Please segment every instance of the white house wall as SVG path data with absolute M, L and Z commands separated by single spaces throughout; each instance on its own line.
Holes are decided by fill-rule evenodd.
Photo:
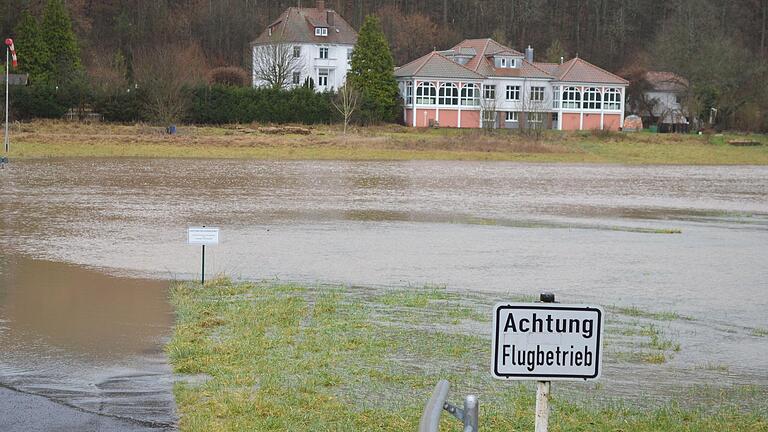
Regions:
M 657 117 L 661 116 L 663 113 L 676 112 L 682 112 L 682 106 L 677 101 L 675 92 L 666 92 L 652 91 L 650 92 L 646 92 L 646 97 L 649 99 L 654 99 L 658 100 L 658 104 L 653 109 L 653 115 Z
M 298 62 L 299 66 L 300 77 L 298 86 L 302 86 L 307 77 L 311 77 L 315 84 L 315 90 L 319 92 L 326 90 L 336 90 L 343 85 L 350 67 L 348 59 L 348 50 L 354 49 L 354 45 L 334 44 L 314 44 L 299 43 L 295 44 L 291 44 L 289 49 L 292 53 L 293 47 L 298 46 L 302 49 Z M 330 69 L 328 86 L 322 88 L 318 85 L 319 81 L 319 73 L 320 69 Z M 252 78 L 254 88 L 266 85 L 266 83 L 258 78 L 254 72 Z M 320 59 L 320 47 L 329 48 L 328 59 Z M 255 67 L 256 51 L 260 46 L 253 46 L 254 71 Z M 288 88 L 297 87 L 292 82 L 292 77 L 288 77 Z

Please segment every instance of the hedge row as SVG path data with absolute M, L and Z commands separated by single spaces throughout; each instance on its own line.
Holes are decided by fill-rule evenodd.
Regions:
M 330 123 L 338 116 L 332 104 L 333 93 L 317 93 L 307 88 L 282 90 L 214 85 L 187 88 L 183 93 L 187 113 L 179 120 L 200 124 L 246 123 L 254 122 L 293 123 Z M 86 88 L 61 89 L 44 86 L 29 86 L 12 88 L 12 114 L 15 119 L 50 118 L 60 118 L 72 108 L 89 108 L 102 115 L 105 120 L 121 122 L 145 121 L 154 122 L 148 104 L 149 96 L 144 89 L 106 93 L 92 91 Z
M 261 122 L 284 123 L 303 123 L 307 124 L 331 122 L 335 118 L 334 108 L 331 103 L 333 93 L 317 93 L 310 89 L 302 87 L 290 90 L 282 90 L 214 85 L 194 88 L 191 93 L 192 103 L 186 120 L 194 123 L 211 124 Z

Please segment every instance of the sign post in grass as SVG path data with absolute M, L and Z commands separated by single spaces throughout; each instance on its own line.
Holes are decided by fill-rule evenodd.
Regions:
M 203 227 L 188 227 L 188 244 L 198 244 L 202 246 L 201 263 L 201 284 L 204 285 L 205 279 L 205 245 L 215 245 L 219 243 L 219 228 L 201 226 Z

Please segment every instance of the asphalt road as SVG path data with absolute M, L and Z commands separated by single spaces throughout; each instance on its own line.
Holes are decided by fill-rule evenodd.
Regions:
M 86 412 L 64 405 L 55 402 L 44 397 L 23 393 L 6 388 L 0 387 L 0 432 L 70 432 L 74 431 L 83 432 L 156 432 L 170 430 L 166 428 L 154 428 L 127 420 Z

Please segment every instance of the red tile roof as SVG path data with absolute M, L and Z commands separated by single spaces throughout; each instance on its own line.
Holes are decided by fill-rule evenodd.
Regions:
M 357 39 L 357 32 L 337 13 L 330 9 L 305 8 L 289 7 L 274 21 L 253 41 L 252 45 L 280 42 L 327 43 L 355 45 Z M 328 27 L 328 36 L 315 36 L 315 27 Z M 329 25 L 327 17 L 329 13 L 334 13 L 333 25 Z
M 447 51 L 430 53 L 403 66 L 396 71 L 396 76 L 434 76 L 423 74 L 428 69 L 433 73 L 440 77 L 450 78 L 452 73 L 456 73 L 455 78 L 467 78 L 466 69 L 484 77 L 513 77 L 550 79 L 558 81 L 603 84 L 628 84 L 628 81 L 616 75 L 577 57 L 564 63 L 528 62 L 522 53 L 513 49 L 500 44 L 492 39 L 467 39 L 456 45 Z M 498 54 L 517 57 L 520 62 L 520 66 L 515 68 L 496 68 L 491 57 Z M 466 64 L 462 65 L 446 57 L 455 54 L 473 56 Z
M 580 58 L 576 57 L 562 64 L 544 63 L 537 63 L 537 66 L 546 71 L 559 81 L 568 82 L 590 83 L 611 84 L 628 84 L 627 80 L 594 65 Z
M 400 77 L 413 77 L 417 76 L 422 77 L 449 78 L 483 79 L 484 76 L 444 56 L 436 51 L 434 51 L 395 70 L 395 76 Z
M 673 92 L 678 91 L 683 91 L 688 88 L 689 82 L 684 78 L 672 72 L 653 71 L 649 71 L 644 74 L 644 79 L 652 86 L 654 90 L 663 91 L 669 91 Z

